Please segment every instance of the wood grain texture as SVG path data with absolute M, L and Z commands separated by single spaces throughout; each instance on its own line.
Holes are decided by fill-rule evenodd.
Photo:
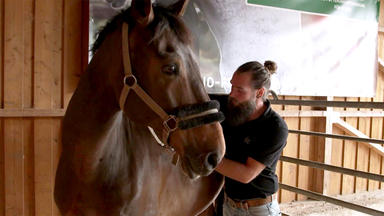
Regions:
M 370 154 L 370 150 L 366 143 L 358 143 L 357 150 L 357 162 L 356 169 L 360 171 L 368 171 L 369 169 Z M 371 132 L 371 127 L 370 129 L 371 123 L 371 118 L 358 118 L 358 122 L 357 129 L 363 133 L 368 136 L 370 136 Z M 355 192 L 367 191 L 368 187 L 368 180 L 364 178 L 356 178 L 356 187 Z M 363 102 L 367 102 L 371 101 L 371 98 L 360 98 L 359 101 Z M 370 110 L 368 109 L 359 109 L 362 110 Z
M 35 199 L 34 176 L 34 168 L 35 170 L 34 161 L 34 142 L 33 119 L 23 119 L 23 150 L 24 154 L 23 155 L 24 159 L 23 163 L 24 169 L 23 175 L 24 174 L 23 181 L 24 179 L 24 216 L 30 215 L 34 215 L 35 211 Z
M 5 160 L 5 154 L 4 135 L 4 120 L 0 118 L 0 215 L 5 215 Z
M 313 136 L 303 135 L 299 135 L 299 141 L 298 145 L 299 157 L 300 159 L 309 160 L 311 159 L 311 155 L 313 154 L 314 142 Z M 306 166 L 302 166 L 298 165 L 298 186 L 302 189 L 308 190 L 312 190 L 311 185 L 313 174 L 313 168 Z M 299 130 L 312 131 L 314 130 L 313 126 L 318 119 L 316 118 L 305 117 L 301 117 L 299 120 Z M 308 197 L 298 194 L 297 200 L 306 200 Z M 302 106 L 299 110 L 312 110 L 312 107 L 306 106 Z M 313 100 L 313 97 L 303 97 L 300 99 L 307 100 Z
M 344 152 L 343 159 L 343 167 L 347 168 L 356 169 L 357 144 L 357 143 L 358 142 L 345 140 L 343 154 Z M 354 176 L 346 175 L 342 175 L 342 189 L 341 193 L 344 194 L 349 194 L 354 193 L 355 189 L 356 181 Z M 358 123 L 358 118 L 353 117 L 349 117 L 345 119 L 346 122 L 356 128 Z M 348 98 L 345 100 L 350 101 L 356 101 L 359 99 L 357 98 Z M 354 108 L 347 108 L 348 111 L 357 110 Z
M 297 183 L 298 165 L 290 163 L 283 162 L 281 167 L 282 171 L 282 183 L 296 187 Z M 290 133 L 287 139 L 287 144 L 283 151 L 282 155 L 297 158 L 298 156 L 298 147 L 299 135 Z M 297 194 L 289 191 L 283 190 L 281 193 L 281 202 L 287 202 L 292 201 L 297 199 Z M 284 118 L 287 124 L 289 129 L 299 129 L 299 118 Z M 298 109 L 298 106 L 290 106 L 286 105 L 288 106 L 284 106 L 284 110 Z M 285 99 L 298 99 L 298 97 L 289 96 L 285 96 L 284 100 Z
M 52 157 L 53 147 L 52 143 L 53 137 L 52 133 L 53 121 L 50 119 L 34 119 L 34 163 L 35 167 L 34 171 L 35 193 L 35 215 L 52 215 L 54 202 L 53 199 L 54 176 L 53 169 L 53 161 Z
M 57 0 L 53 1 L 47 0 L 35 0 L 35 26 L 36 30 L 34 40 L 35 46 L 34 53 L 35 51 L 34 72 L 34 107 L 39 108 L 62 108 L 61 89 L 62 83 L 61 79 L 62 65 L 61 59 L 62 51 L 62 18 L 63 4 L 62 0 Z
M 79 21 L 83 19 L 82 10 L 82 0 L 72 0 L 70 1 L 64 1 L 64 13 L 63 54 L 63 84 L 64 82 L 63 91 L 63 102 L 64 108 L 66 108 L 73 93 L 77 85 L 82 69 L 82 53 L 79 49 L 82 45 L 82 36 L 81 31 L 78 30 L 82 28 L 82 22 Z
M 24 211 L 23 201 L 24 199 L 24 180 L 23 143 L 23 124 L 22 120 L 14 119 L 5 119 L 4 122 L 4 161 L 5 195 L 5 216 L 12 215 L 23 215 Z
M 4 66 L 4 36 L 4 14 L 5 14 L 4 10 L 5 4 L 4 0 L 0 0 L 0 109 L 4 108 Z

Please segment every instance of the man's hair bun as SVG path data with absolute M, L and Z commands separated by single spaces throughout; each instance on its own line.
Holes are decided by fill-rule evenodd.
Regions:
M 277 64 L 275 62 L 268 60 L 264 62 L 264 66 L 271 75 L 275 73 L 277 70 Z

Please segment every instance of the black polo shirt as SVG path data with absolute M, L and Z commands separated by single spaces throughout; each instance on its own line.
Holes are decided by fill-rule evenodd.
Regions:
M 286 143 L 288 133 L 288 129 L 285 122 L 275 111 L 271 109 L 270 102 L 265 102 L 267 108 L 263 114 L 258 118 L 235 127 L 229 126 L 226 121 L 222 122 L 226 146 L 226 152 L 225 157 L 232 160 L 242 163 L 246 163 L 248 156 L 259 162 L 263 163 L 266 167 L 259 175 L 248 184 L 244 184 L 226 177 L 225 182 L 225 192 L 230 198 L 242 200 L 256 198 L 264 198 L 275 193 L 278 189 L 278 179 L 275 173 L 277 162 Z M 219 100 L 221 105 L 221 109 L 226 115 L 227 100 L 227 96 L 212 96 L 213 99 Z

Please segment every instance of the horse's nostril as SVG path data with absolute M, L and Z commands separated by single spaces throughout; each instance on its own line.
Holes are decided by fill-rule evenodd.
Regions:
M 206 164 L 207 168 L 212 169 L 213 169 L 217 166 L 219 159 L 219 155 L 215 152 L 211 152 L 213 153 L 209 153 L 206 158 Z

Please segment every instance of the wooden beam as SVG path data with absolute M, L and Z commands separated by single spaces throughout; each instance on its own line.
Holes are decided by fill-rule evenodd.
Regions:
M 65 113 L 65 110 L 63 109 L 39 109 L 25 108 L 23 109 L 0 109 L 0 117 L 47 117 L 63 117 Z
M 360 138 L 365 138 L 369 139 L 369 137 L 358 130 L 344 121 L 340 119 L 338 119 L 334 121 L 334 125 L 336 126 L 347 133 L 347 134 L 359 137 Z M 384 156 L 384 147 L 383 147 L 379 144 L 374 143 L 362 142 L 363 143 L 367 144 L 367 145 L 379 154 L 383 156 Z
M 324 150 L 324 163 L 327 164 L 331 164 L 332 154 L 332 140 L 333 139 L 325 137 Z M 325 133 L 329 134 L 333 134 L 333 107 L 326 107 L 327 113 L 331 113 L 331 115 L 327 115 L 326 119 L 325 132 Z M 329 193 L 328 189 L 331 182 L 330 172 L 325 170 L 324 169 L 323 192 L 324 195 L 328 195 Z M 326 98 L 329 101 L 333 101 L 333 97 L 330 96 Z
M 379 72 L 380 72 L 384 73 L 384 60 L 383 60 L 379 58 L 378 60 L 379 66 Z

